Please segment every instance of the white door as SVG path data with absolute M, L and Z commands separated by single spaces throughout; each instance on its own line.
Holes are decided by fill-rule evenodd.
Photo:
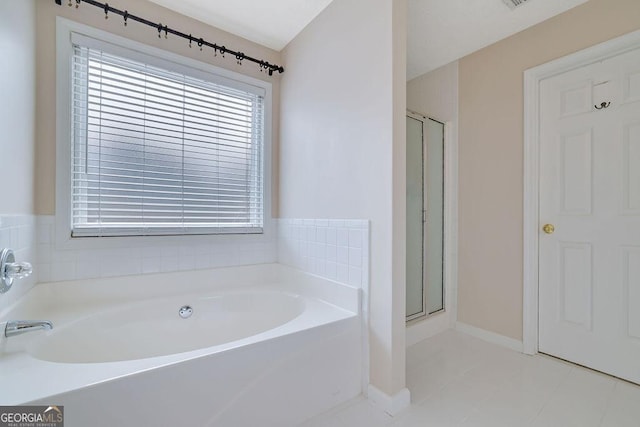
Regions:
M 544 80 L 540 87 L 540 185 L 539 304 L 539 350 L 640 384 L 640 49 Z

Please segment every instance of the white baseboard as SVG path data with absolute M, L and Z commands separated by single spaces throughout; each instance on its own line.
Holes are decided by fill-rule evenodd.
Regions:
M 393 416 L 410 406 L 410 391 L 406 388 L 391 396 L 383 392 L 369 383 L 367 391 L 367 396 L 370 401 L 390 415 Z
M 406 325 L 406 347 L 408 347 L 449 329 L 452 327 L 449 312 L 442 312 L 420 320 L 412 321 Z
M 518 352 L 523 352 L 523 342 L 506 336 L 489 331 L 473 326 L 460 322 L 456 322 L 455 329 L 459 331 L 473 336 L 485 341 L 505 347 Z

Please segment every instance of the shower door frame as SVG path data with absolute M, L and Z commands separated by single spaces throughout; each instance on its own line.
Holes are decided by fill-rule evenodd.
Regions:
M 423 312 L 410 316 L 405 316 L 407 326 L 433 318 L 440 318 L 445 322 L 436 329 L 444 330 L 455 326 L 457 318 L 457 257 L 458 249 L 457 245 L 458 235 L 457 210 L 458 202 L 458 163 L 457 126 L 455 122 L 441 120 L 435 117 L 406 109 L 406 116 L 420 121 L 424 124 L 426 120 L 432 120 L 442 124 L 444 129 L 443 190 L 443 250 L 442 257 L 443 269 L 442 273 L 443 299 L 443 309 L 430 314 L 426 313 L 426 294 L 424 290 L 425 276 L 423 267 Z M 423 166 L 426 161 L 426 135 L 423 130 Z M 423 232 L 423 249 L 426 244 L 426 233 Z M 435 323 L 443 323 L 439 321 Z
M 425 289 L 426 279 L 426 271 L 425 267 L 426 261 L 426 241 L 427 239 L 425 227 L 426 223 L 425 217 L 427 208 L 426 203 L 426 180 L 425 167 L 427 159 L 427 145 L 425 127 L 425 122 L 430 119 L 418 113 L 416 113 L 407 110 L 406 117 L 416 120 L 422 123 L 422 177 L 422 211 L 423 219 L 421 228 L 422 232 L 421 276 L 422 278 L 421 284 L 422 288 L 422 311 L 413 314 L 405 316 L 407 322 L 419 320 L 430 316 L 427 310 L 427 293 Z M 443 285 L 443 295 L 444 293 L 444 283 Z

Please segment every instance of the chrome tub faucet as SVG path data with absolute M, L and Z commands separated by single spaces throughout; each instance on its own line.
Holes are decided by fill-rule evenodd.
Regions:
M 39 330 L 51 330 L 53 326 L 52 322 L 48 321 L 8 321 L 6 324 L 4 333 L 5 337 L 9 337 L 26 333 Z

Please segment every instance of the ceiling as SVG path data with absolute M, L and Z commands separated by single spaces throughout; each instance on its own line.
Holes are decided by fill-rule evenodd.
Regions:
M 532 0 L 513 10 L 506 6 L 502 0 L 409 0 L 408 45 L 407 80 L 411 79 L 462 57 L 583 3 L 588 0 Z
M 507 7 L 502 0 L 408 0 L 409 7 L 408 20 L 408 51 L 407 80 L 413 78 L 444 65 L 583 3 L 588 0 L 531 0 L 514 10 Z M 333 0 L 150 0 L 158 4 L 278 51 L 282 49 Z
M 150 0 L 153 2 L 187 16 L 194 18 L 218 28 L 268 47 L 277 51 L 282 49 L 333 0 L 185 0 Z

